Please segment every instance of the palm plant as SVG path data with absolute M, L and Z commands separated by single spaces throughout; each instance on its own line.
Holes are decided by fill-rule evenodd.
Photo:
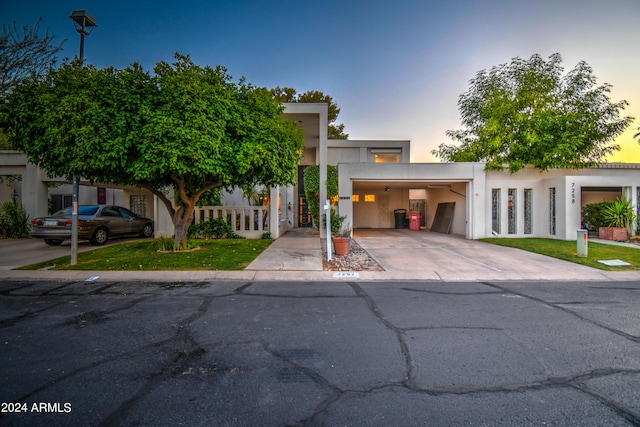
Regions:
M 603 218 L 609 227 L 627 228 L 634 221 L 636 216 L 630 201 L 624 197 L 621 197 L 614 201 L 610 202 L 603 212 Z

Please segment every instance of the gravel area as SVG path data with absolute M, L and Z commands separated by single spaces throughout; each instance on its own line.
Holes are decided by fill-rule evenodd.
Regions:
M 326 260 L 326 253 L 323 253 L 323 268 L 327 271 L 385 271 L 382 267 L 358 244 L 356 240 L 352 238 L 350 244 L 349 254 L 342 256 L 337 256 L 333 253 L 331 262 Z

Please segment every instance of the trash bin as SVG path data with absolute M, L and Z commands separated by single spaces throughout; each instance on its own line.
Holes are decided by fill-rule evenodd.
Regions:
M 402 229 L 406 228 L 405 223 L 407 210 L 405 209 L 396 209 L 395 211 L 394 209 L 395 224 L 395 228 L 398 229 Z
M 412 211 L 408 213 L 409 217 L 409 229 L 412 230 L 420 230 L 421 215 L 420 212 Z

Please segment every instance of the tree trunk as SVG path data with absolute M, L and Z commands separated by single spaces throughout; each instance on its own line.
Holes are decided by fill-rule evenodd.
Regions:
M 193 208 L 180 207 L 175 213 L 173 220 L 175 230 L 174 239 L 174 248 L 178 248 L 186 246 L 188 234 L 188 229 L 192 223 L 194 216 L 194 212 Z

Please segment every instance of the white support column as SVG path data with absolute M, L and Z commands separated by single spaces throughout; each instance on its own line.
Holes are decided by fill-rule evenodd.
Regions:
M 29 214 L 32 217 L 47 215 L 48 211 L 48 190 L 47 185 L 44 181 L 46 176 L 44 172 L 36 166 L 31 163 L 27 163 L 25 168 L 26 172 L 22 177 L 23 181 L 22 186 L 23 195 L 22 199 L 24 208 Z
M 279 201 L 279 188 L 277 186 L 269 188 L 269 219 L 268 217 L 269 224 L 269 231 L 273 239 L 280 237 L 279 211 L 278 207 Z

